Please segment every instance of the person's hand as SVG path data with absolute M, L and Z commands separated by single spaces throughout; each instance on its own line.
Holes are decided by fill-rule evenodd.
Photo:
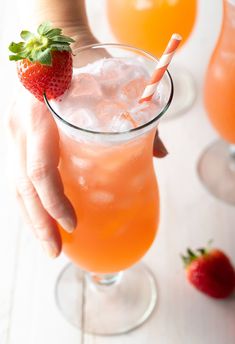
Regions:
M 47 254 L 51 257 L 55 257 L 60 254 L 62 246 L 61 237 L 56 222 L 58 222 L 67 232 L 72 232 L 76 225 L 77 220 L 72 205 L 64 193 L 63 186 L 58 168 L 59 160 L 59 136 L 57 128 L 53 118 L 47 109 L 45 104 L 38 101 L 22 87 L 19 92 L 19 95 L 11 107 L 8 116 L 8 122 L 10 143 L 12 147 L 12 152 L 11 156 L 14 160 L 13 164 L 16 195 L 24 221 L 32 230 L 41 243 Z M 75 42 L 73 45 L 73 50 L 80 46 L 97 43 L 97 41 L 90 31 L 88 26 L 77 23 L 76 25 L 71 25 L 70 21 L 60 22 L 65 31 L 74 36 Z
M 58 256 L 61 250 L 61 238 L 56 223 L 57 220 L 66 231 L 72 232 L 76 225 L 76 217 L 72 206 L 67 198 L 64 194 L 63 187 L 58 169 L 59 157 L 59 137 L 55 122 L 49 113 L 45 105 L 37 100 L 23 88 L 21 93 L 9 112 L 9 118 L 8 122 L 10 131 L 11 144 L 13 149 L 15 161 L 15 169 L 16 195 L 24 219 L 26 223 L 33 231 L 47 253 L 50 257 L 54 257 Z

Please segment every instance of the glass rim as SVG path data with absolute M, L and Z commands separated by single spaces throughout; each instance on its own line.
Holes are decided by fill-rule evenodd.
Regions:
M 158 114 L 149 121 L 139 126 L 123 131 L 118 132 L 102 131 L 97 131 L 84 128 L 75 125 L 75 124 L 71 123 L 65 119 L 55 111 L 50 103 L 50 101 L 47 97 L 45 91 L 43 95 L 44 101 L 47 106 L 56 118 L 66 125 L 72 128 L 87 134 L 100 135 L 108 136 L 112 137 L 117 136 L 136 133 L 150 126 L 159 120 L 165 113 L 169 107 L 171 103 L 173 97 L 174 89 L 173 80 L 167 68 L 166 73 L 170 83 L 170 92 L 169 97 L 166 103 Z M 130 45 L 115 43 L 95 43 L 97 44 L 92 44 L 81 47 L 75 49 L 76 54 L 88 49 L 95 48 L 116 47 L 114 48 L 127 49 L 127 48 L 135 52 L 144 54 L 144 56 L 150 58 L 157 63 L 159 61 L 156 56 L 144 50 Z

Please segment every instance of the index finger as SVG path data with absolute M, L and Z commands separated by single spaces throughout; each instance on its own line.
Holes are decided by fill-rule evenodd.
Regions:
M 54 120 L 44 104 L 35 101 L 32 106 L 31 112 L 27 122 L 26 132 L 27 142 L 27 173 L 33 184 L 39 196 L 43 206 L 47 211 L 63 228 L 71 233 L 76 226 L 76 215 L 70 202 L 64 193 L 63 184 L 58 170 L 59 156 L 59 134 Z

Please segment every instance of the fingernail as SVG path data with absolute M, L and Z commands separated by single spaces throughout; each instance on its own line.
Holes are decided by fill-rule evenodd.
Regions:
M 41 244 L 43 249 L 50 258 L 56 258 L 58 254 L 58 250 L 56 246 L 53 242 L 49 241 L 41 241 Z
M 76 222 L 72 219 L 69 217 L 66 217 L 58 219 L 59 224 L 63 227 L 63 229 L 67 231 L 68 233 L 72 233 L 74 230 L 76 226 Z

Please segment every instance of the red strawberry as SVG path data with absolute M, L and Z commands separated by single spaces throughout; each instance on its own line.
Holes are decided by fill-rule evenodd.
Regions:
M 196 253 L 189 249 L 188 248 L 186 256 L 182 256 L 182 258 L 186 267 L 186 271 L 187 277 L 191 284 L 195 286 L 199 290 L 204 293 L 214 298 L 225 298 L 229 296 L 233 291 L 235 286 L 235 270 L 231 264 L 229 259 L 221 250 L 217 249 L 198 249 Z
M 25 42 L 14 43 L 13 41 L 10 45 L 9 50 L 15 54 L 10 56 L 9 59 L 17 61 L 17 69 L 19 78 L 22 83 L 35 97 L 41 101 L 43 101 L 43 94 L 46 93 L 48 99 L 55 98 L 61 95 L 69 88 L 72 77 L 72 60 L 70 44 L 74 41 L 69 37 L 62 35 L 62 30 L 58 28 L 52 28 L 51 23 L 45 22 L 38 27 L 37 36 L 28 31 L 21 31 L 21 37 Z

